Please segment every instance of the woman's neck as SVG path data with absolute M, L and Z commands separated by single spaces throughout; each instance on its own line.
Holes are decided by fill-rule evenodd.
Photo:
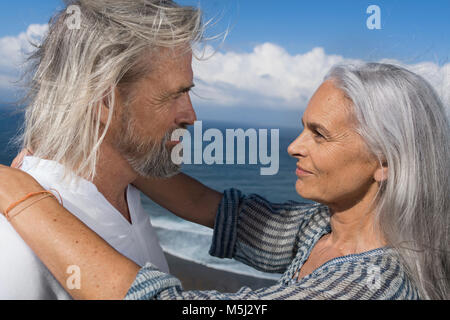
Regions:
M 326 246 L 340 251 L 344 254 L 358 253 L 382 247 L 387 244 L 381 232 L 375 222 L 375 211 L 372 205 L 374 199 L 377 191 L 377 186 L 373 184 L 365 195 L 351 205 L 338 204 L 329 206 L 331 210 L 330 224 L 331 226 L 331 232 L 326 239 Z

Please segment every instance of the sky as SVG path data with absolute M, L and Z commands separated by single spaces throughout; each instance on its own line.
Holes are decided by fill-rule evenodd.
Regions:
M 208 30 L 208 35 L 219 35 L 227 31 L 226 40 L 207 43 L 205 50 L 210 58 L 204 61 L 193 60 L 196 87 L 193 93 L 193 101 L 199 118 L 215 118 L 231 121 L 238 118 L 247 122 L 269 123 L 275 126 L 295 126 L 312 95 L 322 81 L 327 72 L 334 64 L 367 61 L 378 61 L 396 63 L 421 74 L 434 85 L 446 101 L 450 101 L 448 91 L 450 84 L 450 0 L 416 1 L 400 0 L 367 1 L 363 0 L 321 0 L 311 1 L 289 0 L 179 0 L 180 4 L 200 6 L 205 14 L 205 20 L 213 19 L 214 23 Z M 0 101 L 9 100 L 18 90 L 10 83 L 17 79 L 20 71 L 21 52 L 31 50 L 26 38 L 39 39 L 45 34 L 47 22 L 56 9 L 63 9 L 63 2 L 59 0 L 17 0 L 0 2 Z M 380 10 L 381 29 L 369 29 L 366 24 L 374 12 L 366 13 L 369 5 L 377 5 Z

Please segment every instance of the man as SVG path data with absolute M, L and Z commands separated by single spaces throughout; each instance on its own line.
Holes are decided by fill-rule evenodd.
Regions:
M 141 266 L 150 261 L 165 272 L 170 272 L 154 230 L 140 203 L 140 193 L 130 184 L 139 177 L 171 177 L 180 169 L 170 160 L 170 151 L 176 143 L 169 140 L 173 130 L 193 124 L 196 118 L 189 96 L 193 83 L 191 44 L 201 39 L 202 33 L 201 14 L 196 8 L 178 6 L 171 1 L 155 0 L 81 0 L 68 2 L 68 9 L 60 12 L 50 23 L 49 32 L 42 44 L 31 57 L 34 66 L 29 95 L 30 101 L 25 118 L 24 147 L 33 151 L 34 155 L 25 157 L 21 169 L 32 175 L 45 189 L 54 189 L 64 206 L 117 250 Z M 11 227 L 4 217 L 0 214 L 0 299 L 70 299 L 69 295 Z M 83 274 L 75 261 L 68 268 L 68 280 L 73 282 L 73 291 L 82 286 Z M 79 15 L 74 17 L 69 14 L 74 5 Z M 73 19 L 79 19 L 79 28 L 71 24 Z

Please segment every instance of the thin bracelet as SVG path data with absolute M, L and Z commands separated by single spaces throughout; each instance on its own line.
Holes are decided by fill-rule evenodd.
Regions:
M 60 202 L 61 205 L 64 206 L 63 201 L 63 199 L 60 193 L 55 189 L 52 188 L 48 190 L 53 191 L 55 191 L 58 195 L 59 196 L 59 200 L 57 199 L 58 202 Z
M 32 202 L 23 208 L 12 214 L 8 213 L 7 215 L 5 212 L 5 215 L 8 221 L 9 221 L 20 213 L 22 212 L 36 203 L 46 198 L 53 197 L 57 202 L 57 198 L 52 194 L 44 194 L 44 195 L 37 199 L 36 199 Z
M 33 192 L 28 194 L 24 197 L 10 205 L 5 211 L 5 213 L 4 213 L 6 217 L 8 216 L 10 211 L 21 203 L 34 196 L 41 194 L 47 194 L 56 198 L 50 191 L 44 190 L 46 191 Z

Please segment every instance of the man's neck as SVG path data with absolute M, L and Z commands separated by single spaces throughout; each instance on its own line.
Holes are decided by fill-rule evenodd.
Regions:
M 93 182 L 99 191 L 131 224 L 131 218 L 129 213 L 126 195 L 127 186 L 138 177 L 137 175 L 125 159 L 105 141 L 101 146 L 99 152 L 99 158 L 96 167 L 96 175 Z

